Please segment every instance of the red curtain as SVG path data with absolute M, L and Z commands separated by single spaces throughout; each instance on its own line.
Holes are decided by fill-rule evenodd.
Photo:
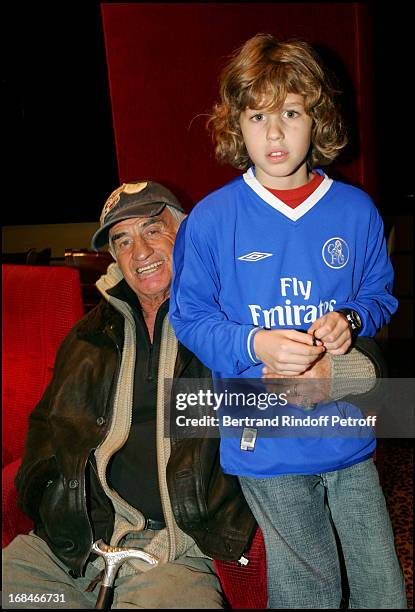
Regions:
M 205 128 L 206 116 L 218 94 L 218 78 L 220 70 L 233 50 L 258 32 L 266 32 L 282 38 L 301 37 L 328 53 L 329 61 L 350 88 L 347 96 L 355 105 L 353 120 L 360 143 L 352 145 L 343 161 L 327 171 L 362 187 L 377 199 L 372 82 L 372 20 L 366 3 L 251 3 L 143 3 L 103 4 L 102 10 L 120 181 L 149 178 L 163 182 L 176 193 L 188 210 L 203 196 L 239 173 L 228 166 L 219 166 L 214 157 L 212 141 Z

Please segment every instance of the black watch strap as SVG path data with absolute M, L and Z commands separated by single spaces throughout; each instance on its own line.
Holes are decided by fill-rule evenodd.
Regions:
M 359 314 L 355 311 L 351 309 L 344 308 L 337 311 L 343 314 L 346 318 L 348 322 L 352 337 L 353 342 L 358 335 L 361 329 L 362 325 L 361 320 Z

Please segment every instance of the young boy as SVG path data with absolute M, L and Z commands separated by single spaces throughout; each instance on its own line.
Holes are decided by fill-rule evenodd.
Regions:
M 216 378 L 260 378 L 263 374 L 294 377 L 304 375 L 323 353 L 344 354 L 358 334 L 371 336 L 390 319 L 398 304 L 392 293 L 393 272 L 386 250 L 382 221 L 371 199 L 362 190 L 331 179 L 316 167 L 334 160 L 347 141 L 335 100 L 335 92 L 315 51 L 302 41 L 278 42 L 272 35 L 260 34 L 251 39 L 234 55 L 221 76 L 221 99 L 209 120 L 215 136 L 217 157 L 247 172 L 202 200 L 182 225 L 174 248 L 174 276 L 170 301 L 170 318 L 178 339 L 212 369 Z M 242 489 L 263 533 L 266 544 L 269 608 L 338 608 L 341 600 L 340 570 L 335 531 L 339 539 L 347 571 L 350 592 L 349 605 L 355 608 L 406 608 L 404 581 L 395 550 L 391 525 L 372 457 L 376 441 L 372 430 L 367 435 L 308 437 L 260 437 L 248 444 L 235 437 L 221 437 L 221 461 L 225 472 L 239 475 Z M 334 414 L 347 412 L 347 403 L 330 403 Z

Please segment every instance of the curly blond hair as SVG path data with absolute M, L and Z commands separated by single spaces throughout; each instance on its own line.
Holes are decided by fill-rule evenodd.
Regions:
M 215 144 L 216 159 L 223 163 L 229 163 L 236 168 L 246 170 L 251 164 L 241 131 L 239 121 L 240 115 L 247 107 L 259 110 L 263 108 L 275 110 L 282 106 L 288 93 L 303 95 L 305 111 L 313 118 L 310 150 L 306 161 L 310 170 L 317 165 L 325 165 L 333 161 L 347 143 L 345 126 L 335 100 L 340 92 L 334 86 L 316 51 L 306 42 L 295 39 L 280 41 L 270 34 L 257 34 L 236 51 L 221 73 L 220 82 L 220 101 L 215 104 L 206 126 L 211 130 Z

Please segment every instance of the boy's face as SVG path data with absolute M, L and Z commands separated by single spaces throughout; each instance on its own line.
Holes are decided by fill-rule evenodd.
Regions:
M 255 165 L 257 180 L 263 185 L 276 189 L 293 189 L 308 182 L 308 175 L 306 160 L 311 142 L 312 118 L 305 113 L 303 96 L 289 93 L 282 107 L 277 111 L 254 109 L 246 108 L 240 115 L 240 125 L 245 144 L 250 158 Z

